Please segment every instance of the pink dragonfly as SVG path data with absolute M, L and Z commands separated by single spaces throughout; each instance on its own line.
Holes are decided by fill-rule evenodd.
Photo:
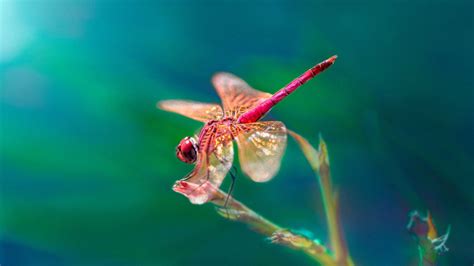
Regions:
M 211 183 L 215 188 L 219 187 L 232 166 L 234 154 L 233 147 L 233 140 L 236 140 L 239 152 L 239 158 L 242 171 L 256 182 L 264 182 L 269 180 L 278 172 L 286 146 L 287 138 L 287 130 L 284 124 L 278 121 L 259 121 L 273 107 L 302 85 L 332 65 L 338 56 L 333 56 L 308 70 L 273 95 L 253 89 L 245 82 L 239 78 L 229 73 L 218 73 L 213 76 L 212 83 L 222 101 L 223 109 L 219 104 L 197 102 L 184 100 L 167 100 L 158 102 L 158 107 L 164 110 L 177 113 L 182 115 L 206 123 L 196 137 L 186 137 L 182 139 L 176 149 L 177 158 L 186 163 L 196 163 L 195 167 L 184 179 L 185 183 L 178 181 L 175 186 L 190 184 L 198 184 Z

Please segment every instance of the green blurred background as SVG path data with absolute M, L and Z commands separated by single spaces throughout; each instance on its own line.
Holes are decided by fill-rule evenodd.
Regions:
M 441 233 L 451 224 L 450 251 L 440 259 L 444 265 L 472 265 L 474 245 L 474 89 L 473 60 L 474 4 L 471 0 L 393 1 L 186 1 L 12 1 L 0 0 L 1 141 L 0 218 L 0 262 L 2 266 L 29 265 L 312 265 L 311 261 L 303 254 L 270 244 L 242 224 L 232 223 L 216 215 L 212 206 L 193 206 L 184 197 L 173 192 L 170 186 L 192 168 L 176 160 L 174 149 L 181 137 L 195 133 L 201 123 L 155 109 L 157 100 L 183 98 L 212 102 L 219 101 L 209 81 L 212 74 L 218 71 L 228 71 L 240 76 L 257 89 L 273 92 L 316 63 L 334 54 L 340 55 L 335 65 L 275 108 L 269 118 L 281 121 L 316 144 L 319 131 L 328 142 L 334 179 L 340 190 L 342 218 L 352 256 L 358 265 L 412 265 L 417 255 L 416 245 L 405 230 L 410 209 L 430 210 Z M 240 174 L 235 191 L 236 197 L 282 226 L 309 229 L 325 244 L 328 240 L 321 200 L 316 179 L 294 141 L 290 141 L 280 174 L 270 183 L 257 184 Z

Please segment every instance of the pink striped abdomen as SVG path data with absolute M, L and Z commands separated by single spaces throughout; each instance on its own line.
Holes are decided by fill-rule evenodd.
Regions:
M 285 98 L 299 87 L 326 69 L 333 64 L 337 57 L 338 56 L 333 56 L 328 59 L 318 64 L 305 72 L 297 78 L 271 96 L 271 97 L 265 100 L 257 106 L 249 110 L 240 116 L 238 120 L 239 123 L 250 123 L 255 122 L 262 118 L 270 109 Z

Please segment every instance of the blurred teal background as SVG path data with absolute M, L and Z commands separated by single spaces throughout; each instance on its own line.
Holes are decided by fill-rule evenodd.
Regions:
M 175 147 L 180 139 L 197 131 L 201 123 L 155 109 L 157 100 L 183 98 L 212 102 L 219 101 L 209 81 L 212 74 L 218 71 L 228 71 L 240 76 L 257 89 L 274 92 L 312 65 L 334 54 L 340 55 L 335 65 L 275 108 L 268 118 L 284 121 L 288 127 L 307 137 L 316 145 L 318 133 L 322 133 L 328 143 L 334 179 L 341 194 L 341 214 L 352 256 L 357 265 L 413 265 L 417 255 L 416 245 L 405 230 L 410 209 L 430 210 L 441 233 L 451 224 L 450 251 L 440 259 L 444 265 L 472 265 L 474 245 L 474 90 L 473 59 L 474 5 L 472 1 L 404 1 L 186 1 L 12 1 L 0 0 L 1 145 L 0 174 L 0 262 L 2 266 L 33 265 L 312 265 L 311 261 L 301 253 L 270 244 L 242 224 L 232 223 L 218 216 L 210 205 L 194 206 L 170 189 L 172 184 L 192 169 L 175 158 Z M 325 244 L 328 240 L 322 206 L 316 179 L 294 141 L 290 141 L 280 174 L 270 183 L 257 184 L 240 174 L 235 191 L 236 197 L 282 226 L 309 229 Z

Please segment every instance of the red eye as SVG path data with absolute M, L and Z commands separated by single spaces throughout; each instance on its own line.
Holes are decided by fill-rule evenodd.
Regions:
M 186 163 L 192 163 L 196 161 L 197 155 L 197 148 L 195 144 L 194 140 L 189 137 L 186 137 L 182 140 L 181 140 L 177 148 L 176 152 L 178 159 Z

